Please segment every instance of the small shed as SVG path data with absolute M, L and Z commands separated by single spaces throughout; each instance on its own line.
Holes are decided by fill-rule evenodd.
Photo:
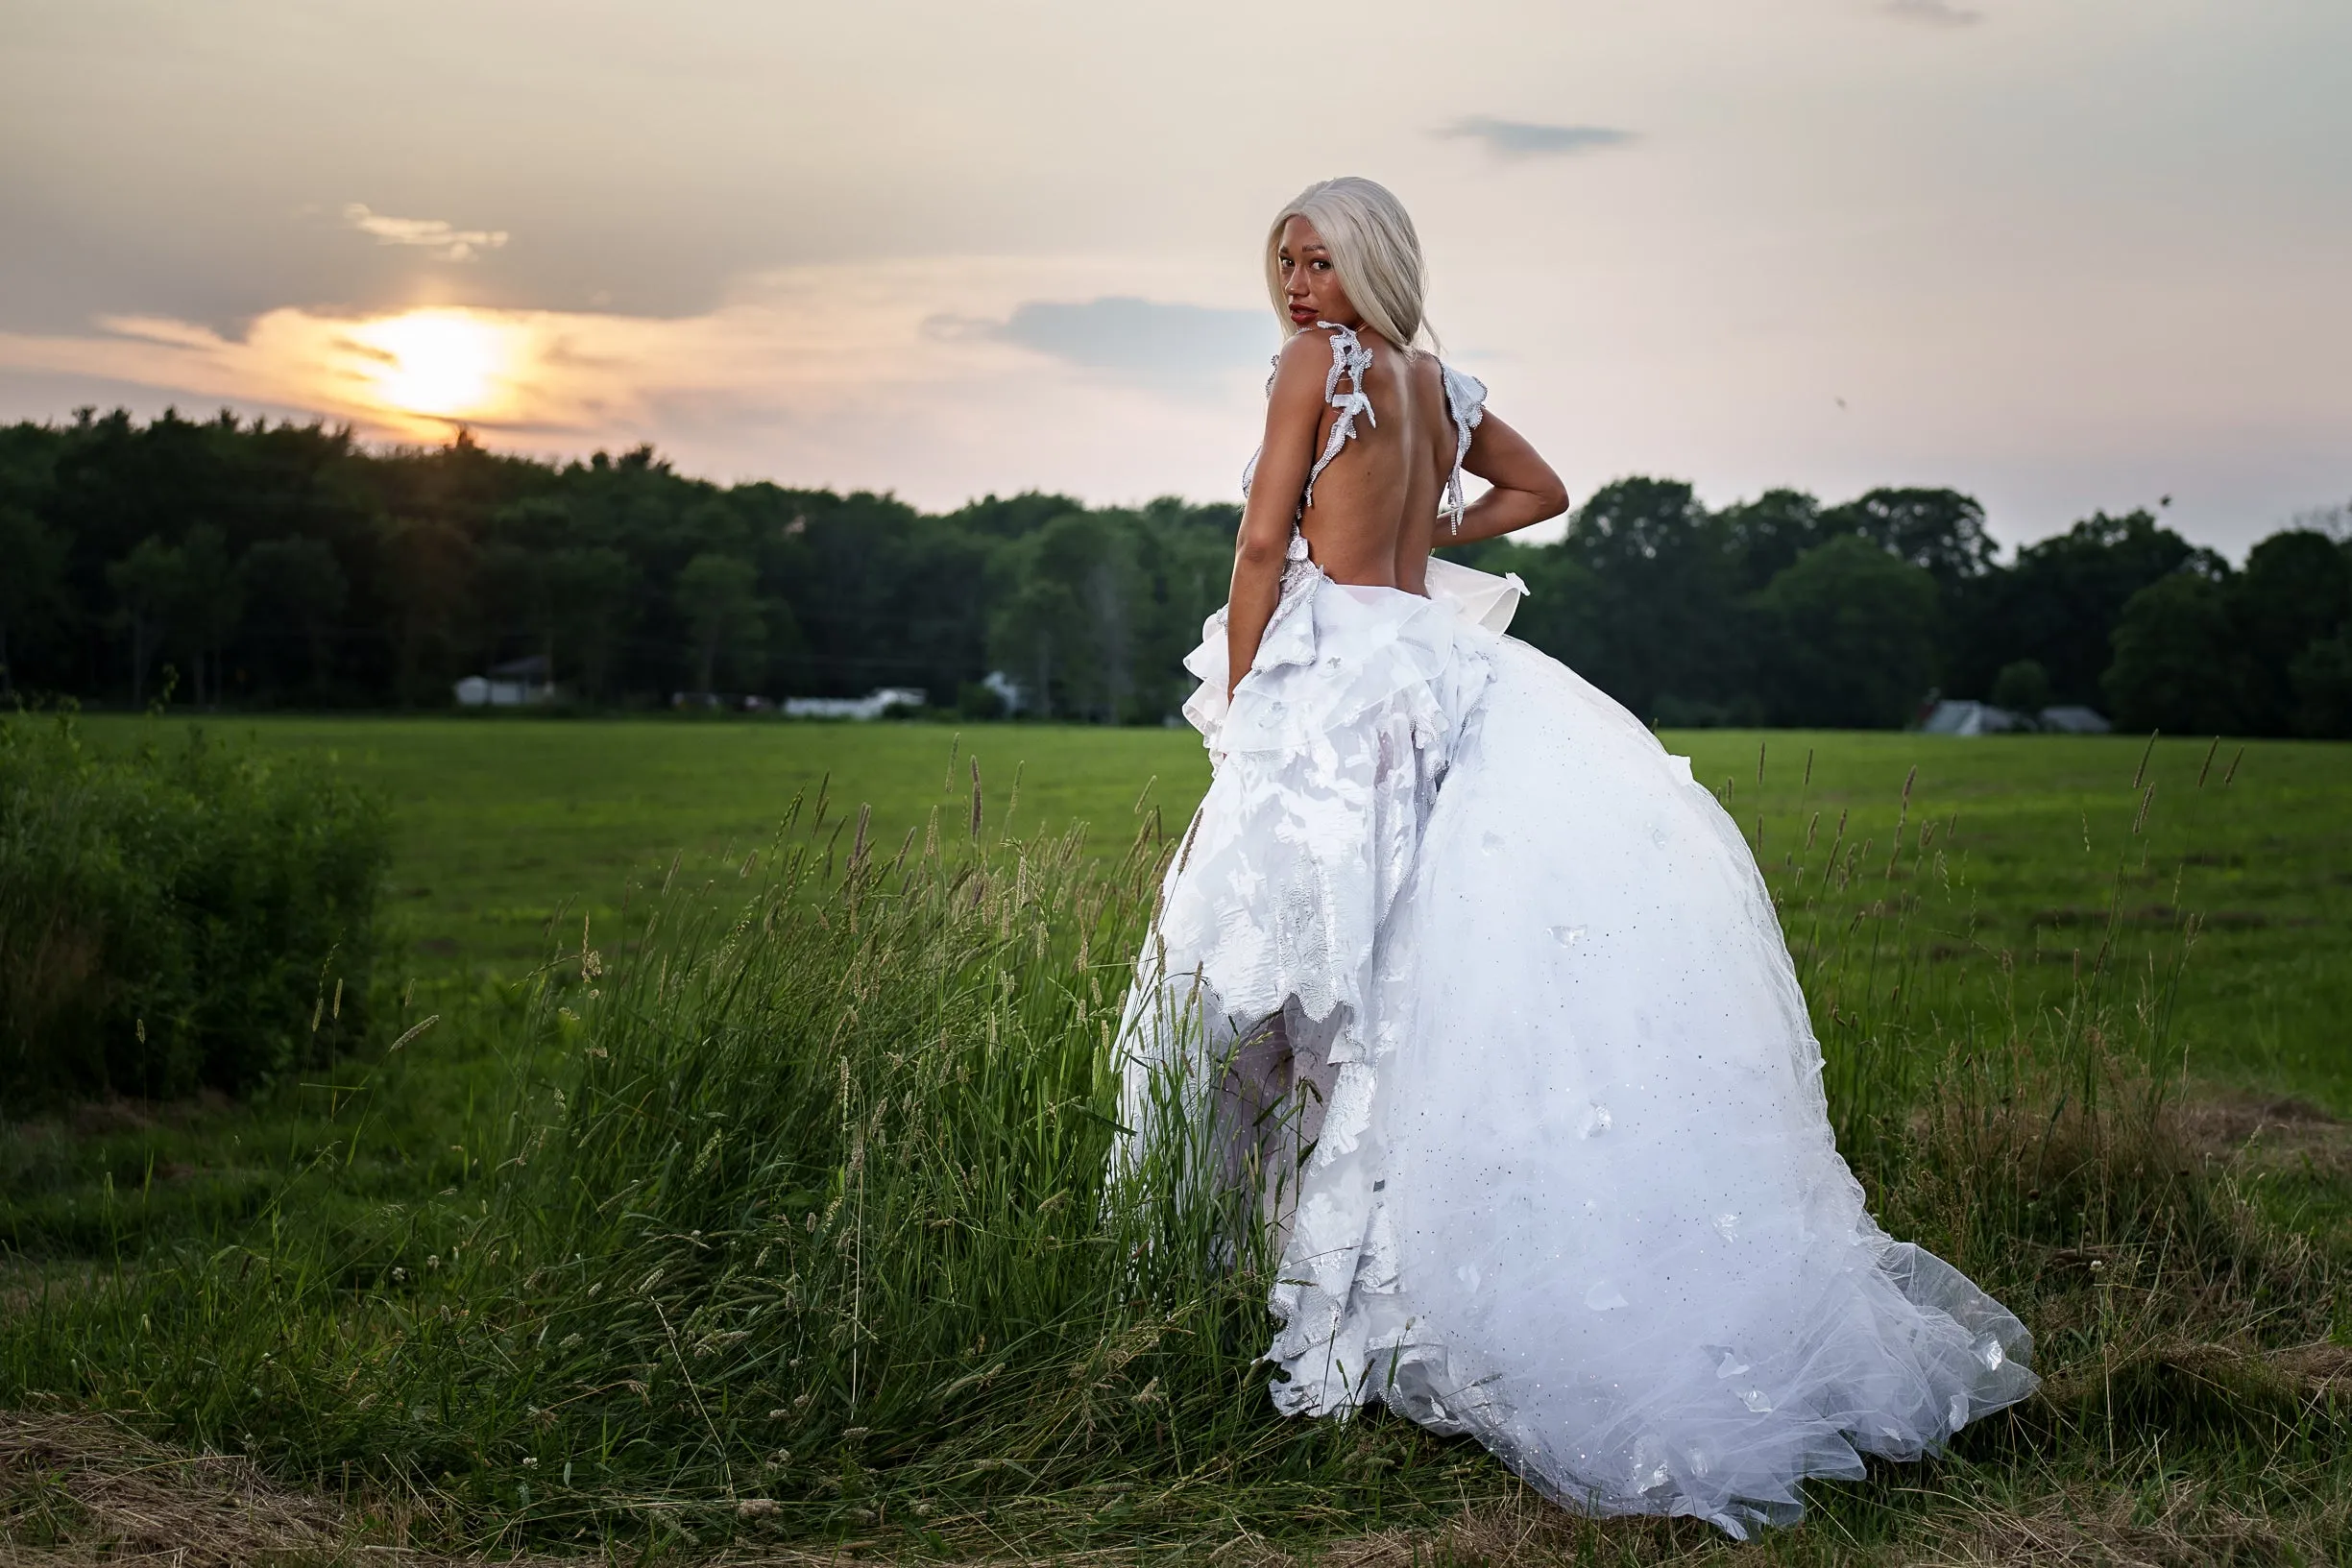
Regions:
M 2013 712 L 1979 701 L 1945 699 L 1937 702 L 1921 723 L 1923 734 L 1972 736 L 2006 733 L 2029 727 L 2028 722 Z
M 880 688 L 861 698 L 794 697 L 784 700 L 783 711 L 787 717 L 842 719 L 863 721 L 879 718 L 891 709 L 902 707 L 919 710 L 927 705 L 928 695 L 923 689 L 905 688 Z
M 458 706 L 471 708 L 524 706 L 553 701 L 555 694 L 549 663 L 546 657 L 535 655 L 491 666 L 485 675 L 467 676 L 454 684 L 453 693 Z

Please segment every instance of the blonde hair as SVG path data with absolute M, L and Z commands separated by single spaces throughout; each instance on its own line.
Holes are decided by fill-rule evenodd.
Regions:
M 1281 232 L 1290 217 L 1302 216 L 1314 226 L 1328 252 L 1338 279 L 1362 319 L 1394 345 L 1410 350 L 1421 339 L 1433 350 L 1438 343 L 1424 317 L 1425 277 L 1423 258 L 1415 227 L 1400 201 L 1386 187 L 1361 177 L 1341 177 L 1311 185 L 1278 211 L 1270 228 L 1264 256 L 1270 298 L 1287 338 L 1302 329 L 1289 318 L 1280 266 Z

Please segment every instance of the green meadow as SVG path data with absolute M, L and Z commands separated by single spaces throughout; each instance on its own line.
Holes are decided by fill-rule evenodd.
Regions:
M 399 835 L 392 905 L 418 968 L 438 974 L 453 966 L 514 976 L 546 956 L 547 920 L 561 908 L 570 922 L 616 915 L 629 889 L 662 881 L 673 867 L 702 877 L 765 848 L 796 797 L 827 798 L 832 820 L 852 824 L 861 806 L 871 807 L 870 833 L 892 849 L 939 809 L 946 831 L 967 832 L 976 762 L 990 837 L 1090 822 L 1120 848 L 1135 833 L 1137 798 L 1181 824 L 1207 785 L 1206 759 L 1193 732 L 984 727 L 964 732 L 924 724 L 354 719 L 233 719 L 215 726 L 224 736 L 270 751 L 324 755 L 393 800 Z M 91 719 L 86 730 L 100 743 L 131 744 L 150 721 Z
M 1275 1419 L 1263 1393 L 1264 1267 L 1248 1225 L 1171 1170 L 1124 1195 L 1102 1181 L 1111 1120 L 1101 1052 L 1154 884 L 1209 777 L 1191 732 L 725 721 L 235 717 L 203 721 L 230 744 L 321 758 L 389 800 L 398 826 L 378 1041 L 239 1103 L 84 1106 L 15 1125 L 0 1174 L 0 1548 L 122 1552 L 144 1542 L 125 1496 L 221 1560 L 348 1561 L 363 1551 L 602 1553 L 637 1561 L 799 1553 L 904 1559 L 1685 1563 L 1735 1551 L 1691 1521 L 1580 1522 L 1531 1497 L 1481 1450 L 1374 1413 L 1346 1427 Z M 1738 1551 L 1771 1561 L 2328 1562 L 2352 1554 L 2352 746 L 2182 738 L 1668 732 L 1758 847 L 1824 1041 L 1837 1134 L 1885 1223 L 1968 1269 L 2034 1328 L 2043 1394 L 1965 1433 L 1948 1459 L 1811 1486 L 1808 1522 Z M 161 1482 L 190 1452 L 230 1455 L 273 1507 L 230 1518 Z M 94 717 L 93 744 L 133 747 L 184 721 Z
M 1920 936 L 1941 961 L 2017 965 L 2029 993 L 2049 989 L 2097 938 L 2120 890 L 2125 941 L 2169 932 L 2187 912 L 2203 925 L 2181 984 L 2176 1033 L 2195 1075 L 2249 1091 L 2305 1098 L 2344 1116 L 2352 1106 L 2352 745 L 2029 736 L 1958 739 L 1903 734 L 1702 731 L 1661 736 L 1729 806 L 1776 875 L 1842 838 L 1859 861 L 1887 859 L 1901 820 L 1907 841 L 1933 823 L 1964 898 L 1938 901 Z M 268 750 L 324 755 L 392 800 L 399 837 L 392 904 L 412 967 L 430 976 L 464 970 L 515 977 L 546 955 L 551 920 L 612 919 L 629 894 L 678 871 L 703 878 L 764 847 L 795 797 L 826 795 L 837 821 L 871 808 L 870 834 L 889 852 L 937 814 L 946 832 L 967 832 L 976 763 L 988 836 L 1085 826 L 1096 855 L 1124 851 L 1149 813 L 1180 829 L 1208 784 L 1206 756 L 1192 731 L 908 724 L 242 717 L 206 721 L 216 734 Z M 100 743 L 132 744 L 156 720 L 96 717 L 85 724 Z M 1854 905 L 1902 889 L 1887 879 L 1857 879 Z

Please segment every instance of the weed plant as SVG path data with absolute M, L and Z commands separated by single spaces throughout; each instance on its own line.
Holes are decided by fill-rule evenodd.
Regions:
M 1690 1521 L 1584 1525 L 1538 1508 L 1482 1450 L 1375 1413 L 1346 1426 L 1278 1419 L 1265 1394 L 1267 1258 L 1233 1206 L 1165 1163 L 1115 1192 L 1104 1183 L 1116 1105 L 1112 1030 L 1170 847 L 1149 823 L 1123 857 L 1088 855 L 1075 835 L 987 841 L 977 785 L 969 807 L 889 848 L 818 800 L 736 872 L 745 885 L 732 916 L 713 917 L 709 888 L 668 887 L 606 932 L 581 928 L 516 1004 L 512 1090 L 467 1132 L 450 1187 L 430 1205 L 386 1205 L 376 1225 L 319 1227 L 283 1203 L 230 1245 L 163 1255 L 26 1297 L 0 1332 L 0 1398 L 109 1406 L 318 1483 L 353 1478 L 417 1537 L 502 1546 L 572 1540 L 688 1549 L 777 1536 L 903 1555 L 1200 1548 L 1410 1532 L 1467 1557 L 1490 1553 L 1466 1518 L 1536 1519 L 1511 1540 L 1634 1562 L 1712 1552 L 1719 1543 Z M 1986 1009 L 1962 992 L 1984 966 L 1936 963 L 1924 935 L 1969 941 L 1966 858 L 1945 824 L 1908 825 L 1889 848 L 1808 842 L 1773 878 L 1824 1043 L 1839 1136 L 1888 1226 L 1971 1271 L 2037 1331 L 2043 1395 L 1963 1433 L 1950 1460 L 1812 1488 L 1815 1525 L 1766 1538 L 1773 1556 L 1982 1535 L 2051 1506 L 2177 1537 L 2191 1524 L 2274 1560 L 2323 1560 L 2351 1549 L 2340 1259 L 2270 1222 L 2184 1140 L 2168 1001 L 2196 931 L 2185 921 L 2164 960 L 2114 961 L 2112 941 L 2084 954 L 2064 1005 Z
M 0 1109 L 108 1093 L 164 1099 L 206 1088 L 236 1095 L 366 1037 L 377 942 L 376 910 L 391 846 L 382 803 L 314 761 L 267 760 L 223 746 L 193 726 L 168 738 L 158 727 L 133 749 L 96 752 L 85 745 L 73 712 L 0 714 Z

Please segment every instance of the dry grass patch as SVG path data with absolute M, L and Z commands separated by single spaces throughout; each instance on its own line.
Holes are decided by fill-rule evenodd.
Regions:
M 2352 1178 L 2352 1125 L 2312 1103 L 2295 1098 L 2261 1096 L 2233 1091 L 2217 1091 L 2185 1104 L 2179 1111 L 2180 1132 L 2208 1162 L 2238 1173 L 2256 1174 L 2273 1171 L 2297 1171 L 2333 1179 Z
M 2051 1565 L 2096 1565 L 2099 1568 L 2206 1568 L 2210 1565 L 2337 1563 L 2352 1534 L 2352 1499 L 2332 1495 L 2325 1478 L 2308 1477 L 2270 1509 L 2250 1508 L 2242 1501 L 2220 1501 L 2199 1482 L 2175 1478 L 2147 1488 L 2053 1494 L 2018 1508 L 1989 1508 L 1976 1513 L 1960 1529 L 1944 1532 L 1922 1554 L 1899 1559 L 1908 1568 L 2042 1568 Z
M 1338 1540 L 1317 1551 L 1308 1560 L 1316 1568 L 1517 1568 L 1521 1565 L 1611 1564 L 1655 1568 L 1732 1561 L 1756 1549 L 1735 1544 L 1709 1526 L 1690 1519 L 1624 1518 L 1595 1521 L 1571 1514 L 1524 1486 L 1515 1486 L 1504 1499 L 1464 1507 L 1458 1514 L 1434 1530 L 1392 1530 Z
M 1434 1528 L 1376 1531 L 1289 1550 L 1241 1526 L 1225 1537 L 1135 1542 L 1067 1550 L 960 1518 L 927 1544 L 907 1535 L 819 1544 L 751 1544 L 660 1554 L 660 1560 L 702 1568 L 804 1568 L 873 1561 L 948 1561 L 1000 1568 L 1116 1568 L 1146 1561 L 1212 1563 L 1221 1568 L 1520 1568 L 1569 1563 L 1680 1568 L 1737 1561 L 1884 1564 L 1889 1568 L 2003 1568 L 2050 1563 L 2156 1568 L 2337 1562 L 2352 1540 L 2352 1498 L 2338 1497 L 2329 1475 L 2273 1472 L 2265 1506 L 2174 1474 L 2155 1473 L 2145 1484 L 2085 1484 L 2008 1504 L 1924 1478 L 1944 1502 L 1889 1541 L 1865 1545 L 1844 1538 L 1829 1515 L 1742 1547 L 1695 1520 L 1581 1519 L 1519 1485 L 1474 1502 Z M 13 1568 L 88 1568 L 99 1563 L 181 1568 L 287 1568 L 369 1563 L 402 1568 L 469 1568 L 493 1562 L 545 1568 L 609 1558 L 424 1552 L 402 1544 L 436 1510 L 430 1498 L 335 1498 L 276 1484 L 243 1457 L 174 1450 L 101 1414 L 0 1411 L 0 1559 Z M 2323 1344 L 2267 1358 L 2270 1368 L 2340 1392 L 2352 1371 L 2352 1349 Z M 2194 1347 L 2178 1361 L 2244 1359 L 2219 1347 Z
M 331 1560 L 355 1533 L 341 1511 L 324 1500 L 276 1486 L 241 1457 L 167 1452 L 102 1414 L 0 1411 L 0 1544 L 10 1562 L 21 1564 L 168 1563 L 177 1568 L 241 1568 L 245 1565 Z

